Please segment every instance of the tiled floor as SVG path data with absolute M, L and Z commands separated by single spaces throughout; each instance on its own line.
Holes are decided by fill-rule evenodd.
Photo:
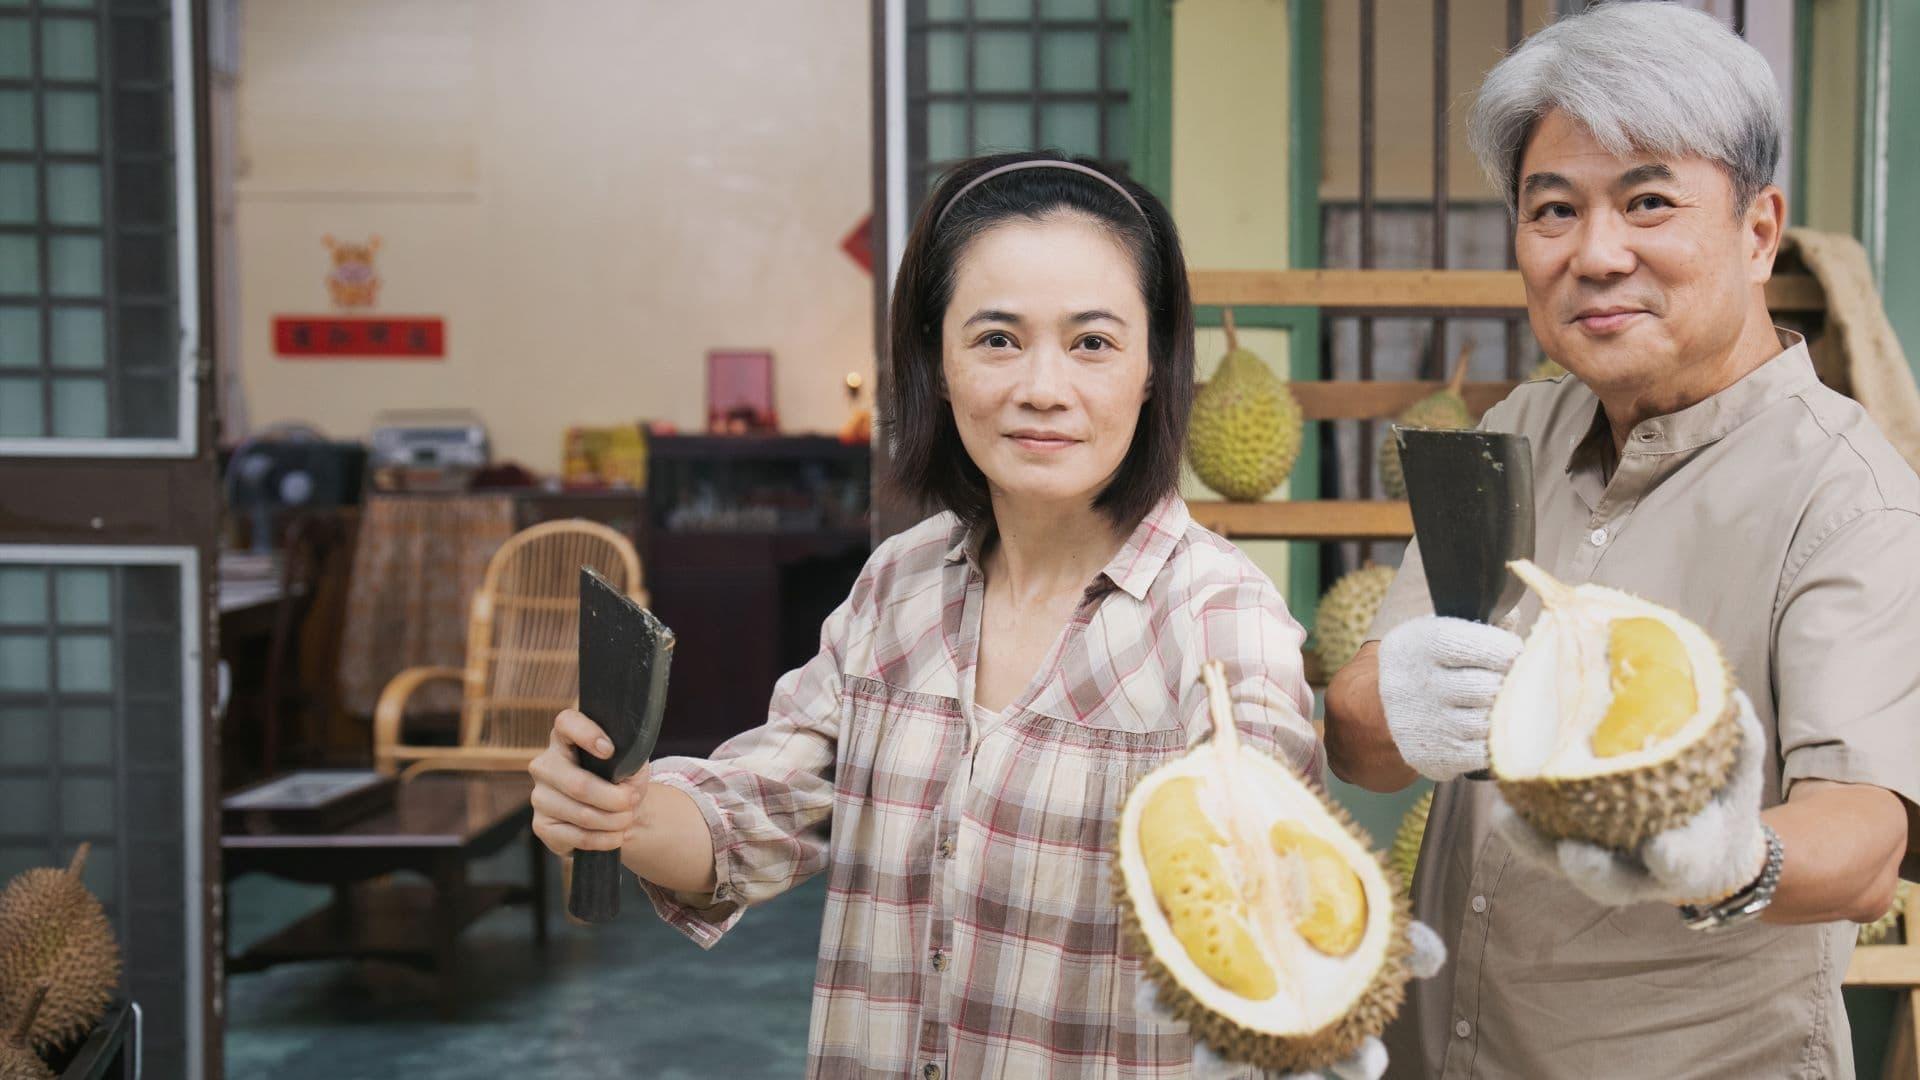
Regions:
M 464 989 L 456 1019 L 438 1017 L 429 980 L 404 968 L 339 962 L 291 965 L 229 979 L 225 1074 L 233 1080 L 447 1080 L 529 1078 L 689 1080 L 800 1076 L 804 1067 L 809 999 L 825 892 L 823 876 L 752 912 L 714 949 L 706 953 L 659 922 L 636 891 L 624 892 L 622 917 L 609 927 L 590 930 L 567 924 L 554 903 L 550 942 L 543 955 L 532 943 L 530 919 L 523 907 L 495 911 L 464 934 Z M 237 947 L 268 934 L 325 900 L 326 891 L 255 876 L 238 881 L 229 898 Z M 526 863 L 516 847 L 476 872 L 478 878 L 510 880 Z

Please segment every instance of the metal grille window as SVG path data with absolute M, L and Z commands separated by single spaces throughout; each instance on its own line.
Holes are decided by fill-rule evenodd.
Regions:
M 1093 159 L 1124 172 L 1130 163 L 1130 24 L 1132 0 L 909 0 L 906 36 L 908 193 L 916 202 L 950 164 L 983 152 L 1047 148 Z
M 196 899 L 198 770 L 186 747 L 197 744 L 195 686 L 199 662 L 181 610 L 194 578 L 192 549 L 113 549 L 90 555 L 70 549 L 0 549 L 0 881 L 32 866 L 64 865 L 80 842 L 91 844 L 84 881 L 102 901 L 123 947 L 122 992 L 140 1003 L 148 1019 L 145 1055 L 159 1075 L 187 1076 L 191 971 L 197 961 L 193 930 L 200 915 Z
M 178 439 L 182 436 L 172 112 L 172 31 L 168 0 L 83 0 L 0 0 L 0 439 Z

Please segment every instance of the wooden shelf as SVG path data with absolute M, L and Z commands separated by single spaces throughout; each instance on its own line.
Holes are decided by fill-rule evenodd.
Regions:
M 1188 505 L 1194 519 L 1208 529 L 1231 539 L 1279 539 L 1308 541 L 1405 540 L 1412 537 L 1412 523 L 1409 505 L 1403 501 L 1376 501 L 1302 500 L 1263 502 L 1190 501 Z
M 1445 382 L 1438 380 L 1403 381 L 1320 381 L 1297 380 L 1287 383 L 1302 407 L 1303 418 L 1311 420 L 1383 419 L 1395 417 L 1410 406 L 1444 388 Z M 1464 383 L 1461 390 L 1469 409 L 1477 416 L 1508 396 L 1520 383 L 1505 381 Z
M 1435 311 L 1445 310 L 1518 311 L 1525 309 L 1525 290 L 1518 270 L 1307 270 L 1251 271 L 1195 270 L 1189 276 L 1195 304 L 1218 306 L 1308 306 L 1332 309 Z M 1801 312 L 1825 310 L 1824 291 L 1810 275 L 1776 275 L 1766 286 L 1768 305 L 1774 312 Z

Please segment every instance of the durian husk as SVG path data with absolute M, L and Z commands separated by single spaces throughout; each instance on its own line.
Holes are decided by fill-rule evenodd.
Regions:
M 1704 809 L 1731 773 L 1740 740 L 1737 706 L 1731 702 L 1700 740 L 1668 760 L 1623 774 L 1610 774 L 1574 779 L 1539 778 L 1522 780 L 1498 779 L 1499 792 L 1517 813 L 1541 832 L 1556 838 L 1582 840 L 1621 852 L 1633 852 L 1648 838 L 1687 821 Z
M 1322 1029 L 1305 1035 L 1285 1037 L 1245 1030 L 1226 1016 L 1207 1009 L 1185 991 L 1153 951 L 1118 871 L 1113 876 L 1113 896 L 1122 916 L 1122 938 L 1127 949 L 1143 958 L 1145 973 L 1159 987 L 1158 1000 L 1172 1014 L 1188 1024 L 1194 1035 L 1228 1059 L 1283 1072 L 1299 1072 L 1323 1069 L 1350 1056 L 1366 1038 L 1379 1036 L 1398 1012 L 1405 999 L 1410 948 L 1403 930 L 1412 917 L 1406 884 L 1387 865 L 1382 865 L 1393 900 L 1392 922 L 1396 929 L 1389 942 L 1387 955 L 1352 1010 Z M 1347 832 L 1367 846 L 1369 838 L 1342 807 L 1328 803 L 1328 814 Z M 1118 859 L 1118 817 L 1112 847 Z
M 1367 1038 L 1380 1036 L 1405 1001 L 1411 948 L 1405 931 L 1412 915 L 1405 885 L 1372 849 L 1371 839 L 1342 807 L 1315 791 L 1327 818 L 1353 838 L 1378 863 L 1391 899 L 1390 924 L 1384 957 L 1350 1010 L 1318 1030 L 1293 1036 L 1247 1030 L 1224 1015 L 1202 1006 L 1158 958 L 1131 899 L 1121 865 L 1126 806 L 1156 769 L 1137 780 L 1114 819 L 1109 844 L 1112 855 L 1112 894 L 1120 915 L 1123 947 L 1141 957 L 1146 976 L 1157 986 L 1159 1004 L 1188 1025 L 1192 1033 L 1226 1059 L 1286 1073 L 1320 1070 L 1349 1057 Z M 1243 747 L 1238 753 L 1260 753 Z M 1149 895 L 1144 903 L 1158 903 Z
M 1537 777 L 1517 778 L 1501 775 L 1500 755 L 1493 753 L 1493 768 L 1500 794 L 1518 815 L 1550 838 L 1582 840 L 1622 853 L 1634 853 L 1646 839 L 1687 821 L 1703 810 L 1731 775 L 1741 737 L 1736 698 L 1731 691 L 1721 712 L 1694 741 L 1664 760 L 1624 770 L 1574 778 Z M 1727 666 L 1715 643 L 1712 654 L 1723 670 Z M 1504 708 L 1497 696 L 1494 710 Z
M 39 983 L 51 986 L 28 1035 L 28 1043 L 41 1054 L 56 1052 L 92 1030 L 104 1014 L 120 974 L 120 955 L 111 926 L 97 901 L 80 880 L 90 845 L 81 844 L 67 869 L 37 868 L 22 872 L 0 894 L 0 1017 L 22 1016 Z
M 4 1039 L 0 1039 L 0 1080 L 54 1080 L 54 1073 L 28 1044 L 28 1034 L 50 989 L 49 984 L 43 982 L 34 987 L 18 1020 L 9 1025 L 11 1029 Z
M 1387 866 L 1403 883 L 1403 895 L 1411 896 L 1418 859 L 1436 790 L 1430 787 L 1407 811 L 1397 829 L 1387 859 Z

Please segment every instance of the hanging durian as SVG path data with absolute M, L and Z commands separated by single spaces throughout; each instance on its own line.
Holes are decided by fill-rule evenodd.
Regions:
M 1323 676 L 1329 679 L 1352 659 L 1366 639 L 1367 633 L 1384 600 L 1396 572 L 1394 567 L 1369 564 L 1342 576 L 1323 594 L 1314 616 L 1314 648 Z
M 48 983 L 41 983 L 35 988 L 18 1020 L 0 1043 L 0 1080 L 54 1080 L 55 1075 L 28 1043 L 28 1036 L 49 989 Z
M 1397 829 L 1387 859 L 1387 865 L 1402 882 L 1404 895 L 1411 896 L 1415 871 L 1434 797 L 1434 789 L 1429 787 L 1407 811 Z
M 1598 585 L 1565 586 L 1528 561 L 1517 561 L 1510 567 L 1542 599 L 1543 611 L 1507 675 L 1489 716 L 1489 754 L 1501 793 L 1516 812 L 1549 837 L 1581 839 L 1620 851 L 1633 851 L 1645 839 L 1698 813 L 1728 779 L 1740 738 L 1733 679 L 1714 641 L 1701 628 L 1678 614 L 1625 593 Z
M 1203 668 L 1213 729 L 1212 741 L 1141 778 L 1122 807 L 1114 866 L 1115 888 L 1130 947 L 1142 954 L 1163 1004 L 1224 1058 L 1284 1071 L 1319 1069 L 1344 1058 L 1386 1026 L 1404 998 L 1407 908 L 1396 883 L 1351 821 L 1282 763 L 1240 745 L 1221 664 L 1213 660 Z
M 91 1030 L 103 1016 L 120 973 L 120 953 L 101 905 L 83 885 L 81 875 L 90 846 L 82 843 L 66 869 L 36 868 L 21 873 L 0 894 L 0 1017 L 22 1014 L 37 985 L 48 982 L 50 989 L 28 1036 L 29 1043 L 42 1054 L 57 1051 Z
M 1301 447 L 1302 411 L 1290 388 L 1253 351 L 1240 347 L 1231 309 L 1222 312 L 1228 351 L 1213 375 L 1196 393 L 1189 423 L 1189 459 L 1196 475 L 1208 487 L 1230 501 L 1254 501 L 1265 497 L 1288 478 Z
M 1451 376 L 1444 388 L 1407 407 L 1394 421 L 1395 425 L 1407 428 L 1440 429 L 1462 429 L 1474 427 L 1475 420 L 1461 392 L 1469 366 L 1471 341 L 1462 345 Z M 1382 439 L 1378 453 L 1378 472 L 1384 492 L 1393 500 L 1406 497 L 1405 480 L 1397 443 L 1390 428 Z

